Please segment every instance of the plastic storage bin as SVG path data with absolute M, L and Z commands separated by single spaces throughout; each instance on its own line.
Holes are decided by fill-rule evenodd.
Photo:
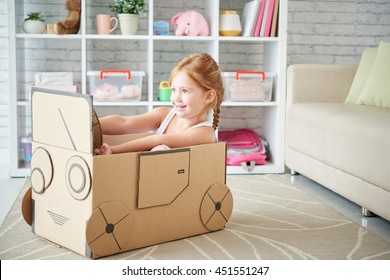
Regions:
M 100 71 L 88 71 L 87 75 L 89 78 L 90 94 L 93 95 L 94 100 L 101 101 L 141 101 L 142 85 L 142 80 L 144 75 L 145 77 L 145 72 L 141 71 L 117 70 L 102 70 Z
M 272 100 L 272 86 L 275 75 L 274 73 L 269 73 L 254 71 L 239 71 L 235 72 L 222 72 L 222 76 L 225 90 L 225 101 L 255 101 L 266 102 Z

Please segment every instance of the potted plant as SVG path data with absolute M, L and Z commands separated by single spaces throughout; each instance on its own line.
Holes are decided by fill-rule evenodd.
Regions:
M 114 0 L 114 4 L 110 4 L 111 11 L 118 13 L 118 17 L 120 22 L 120 27 L 122 35 L 132 35 L 136 34 L 138 28 L 139 14 L 144 14 L 147 10 L 147 3 L 143 0 Z
M 44 33 L 46 29 L 46 26 L 44 22 L 44 19 L 40 12 L 30 12 L 25 19 L 22 26 L 25 33 L 32 34 L 37 34 Z

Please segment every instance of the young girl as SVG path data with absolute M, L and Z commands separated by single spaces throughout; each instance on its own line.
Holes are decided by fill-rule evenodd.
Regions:
M 224 90 L 221 76 L 219 68 L 214 59 L 209 55 L 205 53 L 198 53 L 187 56 L 181 59 L 171 72 L 169 80 L 172 88 L 171 101 L 174 108 L 162 107 L 158 107 L 144 114 L 136 116 L 125 116 L 113 115 L 100 118 L 102 133 L 108 135 L 113 135 L 134 133 L 157 130 L 155 134 L 114 146 L 110 146 L 105 143 L 98 149 L 94 150 L 97 155 L 151 150 L 182 147 L 215 142 L 216 138 L 215 130 L 219 124 L 220 112 L 220 107 L 224 97 Z M 208 121 L 208 113 L 213 112 L 213 122 Z

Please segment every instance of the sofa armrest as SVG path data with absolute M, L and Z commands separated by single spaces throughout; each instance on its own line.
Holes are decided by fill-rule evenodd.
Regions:
M 348 94 L 357 69 L 357 65 L 334 65 L 304 64 L 297 64 L 295 65 L 289 65 L 287 72 L 287 104 L 298 102 L 332 102 L 343 103 L 345 100 Z

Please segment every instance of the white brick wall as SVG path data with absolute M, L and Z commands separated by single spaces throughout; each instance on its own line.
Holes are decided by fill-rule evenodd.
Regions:
M 377 46 L 381 40 L 390 41 L 390 0 L 344 0 L 340 1 L 330 0 L 309 1 L 307 0 L 290 0 L 288 4 L 289 15 L 288 24 L 288 64 L 303 63 L 326 63 L 357 64 L 364 49 L 368 47 Z
M 288 4 L 288 65 L 298 63 L 334 63 L 357 64 L 364 49 L 368 47 L 377 46 L 381 40 L 390 41 L 390 0 L 342 0 L 338 1 L 330 0 L 290 0 Z M 6 0 L 0 0 L 0 166 L 5 166 L 9 164 L 9 103 L 8 80 L 8 33 Z M 221 59 L 225 65 L 233 64 L 237 61 L 245 61 L 248 67 L 254 67 L 251 61 L 258 61 L 258 58 L 248 54 L 248 48 L 239 44 L 231 44 L 221 47 Z M 164 69 L 160 69 L 158 75 L 164 76 L 173 62 L 177 60 L 179 51 L 192 51 L 181 44 L 164 45 L 164 50 L 154 55 L 156 59 L 161 59 L 167 62 Z M 261 118 L 262 114 L 255 110 L 234 108 L 230 115 L 240 115 L 240 111 L 244 110 L 248 120 L 229 118 L 224 118 L 221 124 L 225 127 L 234 127 L 246 125 L 256 125 L 256 118 Z M 68 63 L 60 64 L 55 59 L 58 55 L 58 46 L 50 45 L 55 50 L 47 51 L 48 55 L 53 54 L 53 59 L 48 58 L 44 61 L 38 61 L 28 67 L 38 67 L 41 62 L 55 69 L 61 65 L 67 65 L 71 70 L 72 66 Z M 98 68 L 112 59 L 111 54 L 106 52 L 92 54 L 96 59 L 92 66 Z M 50 6 L 50 1 L 36 1 L 44 4 L 48 11 L 49 18 L 54 19 L 60 16 L 63 11 L 59 8 Z M 183 1 L 175 0 L 168 3 L 175 2 L 175 6 L 185 9 L 198 7 L 199 0 L 187 0 L 184 6 Z M 238 9 L 243 6 L 244 0 L 235 1 L 231 0 L 222 0 L 223 5 Z M 69 52 L 59 50 L 68 62 L 80 55 L 77 51 Z M 158 10 L 162 17 L 170 10 L 162 8 Z M 104 0 L 93 0 L 96 4 L 105 7 Z M 229 53 L 236 52 L 235 56 L 224 54 L 224 49 L 228 49 Z M 76 80 L 80 80 L 76 73 Z M 45 44 L 43 48 L 49 48 Z M 140 61 L 135 63 L 144 63 Z

